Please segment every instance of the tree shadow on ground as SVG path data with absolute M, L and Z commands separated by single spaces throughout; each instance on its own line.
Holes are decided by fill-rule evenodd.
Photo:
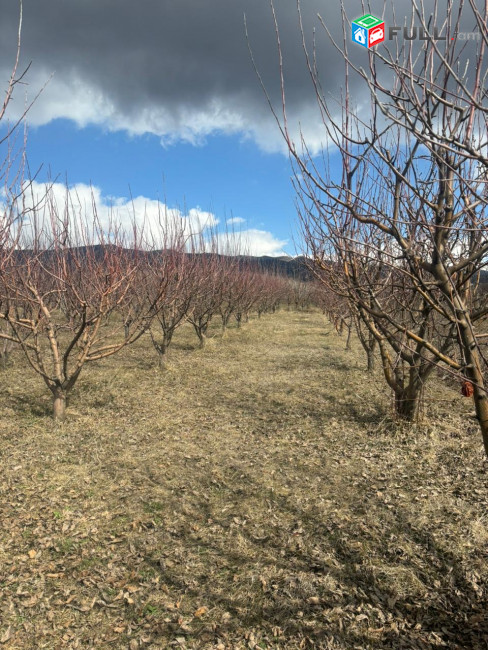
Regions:
M 430 530 L 411 519 L 409 513 L 400 507 L 388 511 L 380 499 L 369 497 L 366 507 L 381 510 L 388 529 L 364 530 L 360 514 L 353 512 L 339 519 L 332 508 L 326 521 L 311 510 L 293 503 L 292 498 L 279 496 L 248 474 L 242 474 L 239 481 L 247 497 L 258 494 L 268 503 L 269 525 L 265 535 L 257 536 L 252 521 L 243 525 L 237 508 L 232 512 L 233 520 L 226 514 L 219 514 L 206 499 L 195 499 L 194 508 L 196 530 L 184 527 L 174 535 L 171 544 L 178 547 L 183 558 L 205 555 L 209 559 L 208 568 L 191 579 L 178 567 L 161 573 L 161 579 L 173 589 L 231 613 L 233 623 L 227 625 L 228 633 L 260 628 L 289 639 L 302 639 L 312 647 L 373 648 L 486 648 L 488 636 L 486 585 L 478 585 L 468 578 L 460 558 L 440 546 Z M 208 522 L 222 534 L 204 534 Z M 156 568 L 158 563 L 146 556 L 146 561 Z M 403 550 L 406 546 L 414 550 L 409 554 Z M 283 522 L 297 522 L 290 527 Z
M 0 401 L 3 405 L 12 409 L 15 411 L 16 415 L 20 417 L 28 415 L 41 418 L 48 417 L 52 417 L 52 403 L 50 399 L 46 400 L 37 394 L 35 396 L 31 395 L 11 394 L 0 393 Z

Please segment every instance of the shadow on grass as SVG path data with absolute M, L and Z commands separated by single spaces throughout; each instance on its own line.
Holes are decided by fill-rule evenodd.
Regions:
M 3 405 L 13 409 L 19 417 L 28 415 L 42 418 L 47 417 L 52 418 L 52 399 L 45 400 L 39 395 L 25 395 L 17 394 L 13 395 L 0 393 L 0 401 Z
M 360 409 L 355 401 L 352 401 L 348 406 L 348 416 L 357 423 L 361 425 L 365 425 L 369 427 L 375 425 L 377 426 L 380 422 L 384 423 L 389 416 L 389 413 L 385 411 L 384 405 L 376 401 L 368 403 L 368 411 L 365 411 L 364 406 Z M 394 420 L 390 420 L 393 428 L 396 424 Z
M 161 577 L 165 585 L 232 614 L 234 632 L 256 628 L 289 639 L 301 639 L 314 648 L 426 648 L 438 647 L 486 649 L 488 636 L 488 604 L 483 585 L 478 586 L 468 579 L 459 557 L 440 546 L 429 529 L 411 520 L 407 511 L 399 507 L 389 510 L 377 497 L 370 497 L 362 507 L 377 509 L 387 527 L 364 530 L 360 511 L 340 519 L 333 509 L 325 521 L 311 510 L 299 507 L 287 497 L 279 496 L 246 474 L 241 474 L 240 483 L 248 497 L 258 494 L 268 503 L 269 521 L 265 535 L 258 536 L 252 532 L 252 520 L 247 525 L 233 524 L 228 515 L 219 515 L 205 498 L 194 502 L 195 525 L 174 532 L 171 544 L 178 547 L 183 558 L 206 556 L 208 562 L 204 571 L 196 572 L 190 578 L 183 568 L 164 570 Z M 202 533 L 208 521 L 223 533 L 207 537 Z M 144 562 L 161 571 L 157 558 L 146 557 Z M 298 522 L 290 528 L 280 524 L 278 520 Z M 341 645 L 327 645 L 335 641 Z

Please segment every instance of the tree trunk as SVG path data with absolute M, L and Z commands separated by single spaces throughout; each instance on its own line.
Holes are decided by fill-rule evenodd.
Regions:
M 169 346 L 170 346 L 174 330 L 163 330 L 163 338 L 161 343 L 153 337 L 152 338 L 153 345 L 158 354 L 158 365 L 160 370 L 167 370 L 167 359 Z
M 488 458 L 488 402 L 487 395 L 484 388 L 479 388 L 477 384 L 473 384 L 474 388 L 474 392 L 473 396 L 474 400 L 476 414 L 479 424 L 482 436 L 485 452 Z
M 373 372 L 375 365 L 375 354 L 377 342 L 373 332 L 368 328 L 366 332 L 361 328 L 361 318 L 357 315 L 353 321 L 355 326 L 356 332 L 360 342 L 367 356 L 367 372 Z
M 168 333 L 164 332 L 163 336 L 163 340 L 158 349 L 159 355 L 159 369 L 163 371 L 167 370 L 167 366 L 168 350 L 171 343 L 173 332 L 171 331 Z
M 55 420 L 60 422 L 65 420 L 66 412 L 66 394 L 62 391 L 57 391 L 54 393 L 53 412 L 53 416 Z
M 367 356 L 367 371 L 369 372 L 373 372 L 375 368 L 375 351 L 374 347 L 372 348 L 367 348 L 366 352 Z
M 413 422 L 418 420 L 422 394 L 424 385 L 432 371 L 433 365 L 424 366 L 420 368 L 415 365 L 409 365 L 407 372 L 405 373 L 408 377 L 408 384 L 405 385 L 407 377 L 402 381 L 398 376 L 397 383 L 397 387 L 395 390 L 395 414 L 402 420 L 409 422 Z
M 413 391 L 408 387 L 406 390 L 395 392 L 395 414 L 402 420 L 408 422 L 413 422 L 417 420 L 419 413 L 421 390 Z
M 473 397 L 476 415 L 480 428 L 484 447 L 486 455 L 488 456 L 488 397 L 481 367 L 481 363 L 475 338 L 469 325 L 462 321 L 459 328 L 461 341 L 463 346 L 466 359 L 468 365 L 466 369 L 466 375 L 473 385 Z
M 224 317 L 223 315 L 222 320 L 222 338 L 224 338 L 225 337 L 227 333 L 227 329 L 229 318 L 230 317 Z
M 345 349 L 348 350 L 352 349 L 351 348 L 351 341 L 352 329 L 352 325 L 348 326 L 348 331 Z
M 158 366 L 161 371 L 167 370 L 167 350 L 161 346 L 161 347 L 158 351 Z

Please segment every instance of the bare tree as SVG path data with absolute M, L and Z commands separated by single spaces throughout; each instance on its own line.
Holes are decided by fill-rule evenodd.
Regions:
M 415 291 L 415 320 L 403 310 L 391 311 L 391 301 L 381 300 L 382 314 L 369 301 L 356 302 L 358 292 L 355 288 L 353 298 L 367 320 L 372 318 L 403 337 L 402 348 L 415 346 L 416 363 L 440 363 L 472 384 L 474 403 L 485 447 L 488 454 L 488 405 L 485 376 L 487 363 L 479 341 L 485 333 L 480 328 L 488 310 L 479 293 L 480 274 L 488 262 L 487 162 L 486 27 L 487 3 L 480 14 L 476 2 L 443 5 L 441 14 L 435 1 L 433 16 L 428 16 L 422 2 L 412 1 L 412 17 L 428 31 L 433 21 L 446 38 L 442 41 L 398 41 L 394 52 L 386 44 L 368 51 L 364 69 L 355 65 L 348 53 L 348 23 L 343 2 L 344 40 L 338 44 L 322 20 L 327 37 L 342 55 L 346 67 L 341 119 L 322 91 L 315 55 L 308 51 L 298 4 L 306 64 L 323 122 L 325 141 L 341 155 L 342 175 L 338 181 L 312 156 L 303 138 L 298 147 L 289 134 L 285 101 L 281 115 L 275 114 L 296 168 L 295 180 L 305 232 L 312 232 L 319 221 L 326 241 L 336 226 L 332 211 L 341 212 L 348 229 L 334 246 L 359 260 L 364 256 L 364 241 L 369 246 L 368 255 L 373 263 L 381 251 L 383 265 L 408 279 L 408 292 Z M 351 76 L 358 75 L 371 99 L 370 109 L 359 115 L 352 103 L 349 89 Z M 478 28 L 484 37 L 471 51 L 469 66 L 466 44 L 455 39 L 462 20 Z M 451 353 L 440 332 L 453 332 L 458 352 Z M 424 327 L 419 315 L 428 312 L 431 326 Z M 278 35 L 281 71 L 283 62 Z M 377 340 L 386 334 L 379 328 Z M 283 98 L 286 92 L 282 73 Z
M 241 327 L 242 322 L 247 322 L 249 318 L 249 314 L 253 308 L 258 298 L 258 294 L 259 288 L 256 282 L 258 275 L 258 271 L 250 264 L 245 262 L 240 264 L 237 275 L 236 282 L 238 289 L 238 293 L 236 297 L 234 314 L 237 324 L 237 328 Z
M 160 222 L 159 240 L 163 245 L 161 250 L 153 250 L 147 257 L 143 272 L 144 280 L 142 286 L 137 289 L 145 292 L 148 303 L 154 305 L 154 318 L 150 332 L 151 339 L 154 347 L 158 354 L 160 369 L 165 369 L 167 365 L 167 355 L 175 332 L 185 321 L 193 301 L 193 286 L 194 270 L 197 263 L 196 259 L 188 254 L 186 250 L 187 239 L 183 224 L 173 220 L 169 224 L 166 220 Z
M 134 300 L 138 293 L 131 290 L 138 281 L 141 254 L 137 242 L 131 242 L 131 248 L 127 248 L 123 233 L 110 221 L 102 224 L 93 202 L 91 213 L 72 218 L 73 211 L 68 190 L 65 204 L 60 209 L 51 191 L 41 206 L 31 210 L 28 219 L 18 219 L 6 243 L 10 253 L 0 278 L 0 321 L 9 327 L 0 329 L 0 339 L 14 342 L 21 348 L 30 366 L 43 380 L 53 395 L 53 411 L 55 419 L 64 420 L 67 398 L 86 364 L 110 356 L 136 340 L 148 327 L 154 312 L 154 305 L 143 302 L 134 309 Z M 129 311 L 136 315 L 125 329 L 119 314 Z
M 407 421 L 414 421 L 418 416 L 423 389 L 435 366 L 436 358 L 429 352 L 428 341 L 435 341 L 444 353 L 451 347 L 452 342 L 435 317 L 435 311 L 417 293 L 406 275 L 390 264 L 383 261 L 384 252 L 357 242 L 358 236 L 352 237 L 338 216 L 341 211 L 334 209 L 334 218 L 343 225 L 330 227 L 326 237 L 320 227 L 321 219 L 315 222 L 318 232 L 313 237 L 311 227 L 312 219 L 307 222 L 309 244 L 314 256 L 316 273 L 322 273 L 322 280 L 330 296 L 335 294 L 336 300 L 330 299 L 333 323 L 342 322 L 348 309 L 350 322 L 356 321 L 360 340 L 366 352 L 369 371 L 374 364 L 375 347 L 379 349 L 385 380 L 393 392 L 395 412 L 398 417 Z M 325 242 L 332 243 L 335 247 L 334 254 L 327 248 L 327 259 L 323 247 Z M 404 333 L 407 328 L 413 334 L 411 339 Z M 331 262 L 332 255 L 336 261 Z
M 12 122 L 7 122 L 7 110 L 12 100 L 16 87 L 22 83 L 30 67 L 29 63 L 20 73 L 19 68 L 21 49 L 21 40 L 23 16 L 23 2 L 19 0 L 19 17 L 17 33 L 17 43 L 14 60 L 2 103 L 0 107 L 0 125 L 6 125 L 4 134 L 0 139 L 0 146 L 4 152 L 0 166 L 0 180 L 3 190 L 2 202 L 0 202 L 0 279 L 4 272 L 10 256 L 13 254 L 16 242 L 11 241 L 13 225 L 18 214 L 13 208 L 22 190 L 28 186 L 24 179 L 25 161 L 25 130 L 22 137 L 20 126 L 32 104 L 26 106 L 21 114 Z M 0 370 L 5 370 L 9 364 L 11 353 L 14 347 L 14 342 L 8 338 L 2 338 L 0 342 Z M 8 325 L 0 322 L 0 328 L 7 336 L 10 332 Z M 21 137 L 21 143 L 20 147 L 15 146 Z
M 222 336 L 225 337 L 230 319 L 234 313 L 240 297 L 239 270 L 238 272 L 239 262 L 235 255 L 227 255 L 219 257 L 220 267 L 218 289 L 220 296 L 218 311 L 222 320 Z
M 261 272 L 257 277 L 255 282 L 256 298 L 254 305 L 256 311 L 259 319 L 263 313 L 274 313 L 278 309 L 281 302 L 287 300 L 288 296 L 294 289 L 286 278 L 275 273 Z
M 257 264 L 249 257 L 248 252 L 238 233 L 234 232 L 225 232 L 223 237 L 214 240 L 213 250 L 218 251 L 218 280 L 217 287 L 220 295 L 217 301 L 219 305 L 218 310 L 222 320 L 222 336 L 225 337 L 230 318 L 234 316 L 237 322 L 237 326 L 240 327 L 243 317 L 245 318 L 256 297 L 258 289 L 253 283 L 257 276 Z
M 198 338 L 200 348 L 206 347 L 208 328 L 213 317 L 218 313 L 222 298 L 220 287 L 221 280 L 219 255 L 217 251 L 215 238 L 205 242 L 202 232 L 191 240 L 192 249 L 189 254 L 193 260 L 191 278 L 191 293 L 192 299 L 190 307 L 187 313 L 187 320 L 193 327 Z

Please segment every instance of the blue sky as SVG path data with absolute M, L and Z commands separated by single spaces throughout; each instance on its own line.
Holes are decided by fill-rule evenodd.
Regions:
M 27 151 L 32 171 L 43 165 L 38 183 L 50 177 L 77 186 L 82 195 L 92 183 L 104 209 L 111 198 L 120 205 L 130 194 L 152 205 L 158 199 L 182 214 L 211 213 L 221 228 L 230 217 L 238 220 L 252 254 L 296 254 L 295 242 L 298 230 L 291 177 L 292 172 L 284 142 L 265 98 L 250 57 L 249 47 L 272 103 L 282 120 L 280 70 L 275 26 L 269 2 L 261 0 L 146 0 L 142 4 L 127 0 L 23 0 L 23 14 L 20 71 L 31 64 L 21 86 L 17 86 L 8 113 L 13 120 L 43 87 L 27 117 L 29 128 Z M 302 37 L 310 54 L 314 47 L 323 93 L 334 117 L 340 120 L 344 81 L 344 60 L 325 30 L 340 42 L 344 29 L 340 4 L 317 0 L 301 0 L 302 33 L 295 1 L 274 0 L 282 50 L 287 122 L 292 139 L 299 145 L 302 134 L 311 154 L 319 154 L 324 146 L 325 131 L 308 71 Z M 0 28 L 0 79 L 7 80 L 15 58 L 19 2 L 4 3 Z M 368 90 L 357 74 L 349 79 L 350 102 L 360 109 L 369 103 Z M 352 45 L 350 56 L 359 67 L 365 64 L 366 49 Z M 358 18 L 358 0 L 344 0 L 346 17 Z M 385 8 L 380 0 L 371 0 L 371 13 L 380 16 Z M 408 0 L 399 0 L 396 9 L 409 8 Z
M 250 57 L 244 24 L 245 14 L 251 49 L 274 106 L 280 111 L 281 93 L 275 26 L 269 4 L 260 0 L 147 0 L 142 4 L 126 0 L 109 0 L 23 0 L 22 44 L 19 71 L 31 64 L 22 86 L 17 86 L 8 112 L 14 120 L 43 87 L 42 92 L 28 113 L 27 155 L 32 173 L 43 166 L 36 180 L 39 184 L 49 179 L 75 186 L 85 200 L 91 183 L 104 210 L 111 201 L 126 208 L 127 196 L 138 197 L 138 212 L 146 201 L 154 212 L 157 199 L 182 216 L 210 213 L 221 229 L 232 218 L 234 227 L 241 229 L 249 252 L 258 255 L 296 254 L 297 221 L 291 177 L 292 171 L 284 142 L 264 96 Z M 298 142 L 302 129 L 308 146 L 319 152 L 324 130 L 306 69 L 295 3 L 277 1 L 276 7 L 286 64 L 286 99 L 290 131 Z M 3 8 L 0 29 L 0 78 L 7 79 L 15 57 L 19 4 L 13 1 Z M 304 28 L 310 38 L 319 21 L 316 13 L 325 11 L 341 32 L 340 8 L 332 9 L 321 0 L 308 0 L 303 5 Z M 333 93 L 343 81 L 343 70 L 334 63 L 334 48 L 320 46 L 327 88 Z
M 145 197 L 159 200 L 171 207 L 177 207 L 184 213 L 192 207 L 213 213 L 221 225 L 232 218 L 236 221 L 234 227 L 270 232 L 273 237 L 260 252 L 276 254 L 282 251 L 295 255 L 293 239 L 295 224 L 294 192 L 290 181 L 291 171 L 288 158 L 281 153 L 265 153 L 251 140 L 238 135 L 209 135 L 202 143 L 177 142 L 167 146 L 162 145 L 159 137 L 153 134 L 131 135 L 124 131 L 110 131 L 94 124 L 80 129 L 71 119 L 57 119 L 45 125 L 32 127 L 28 131 L 27 150 L 29 163 L 32 173 L 42 167 L 37 177 L 38 182 L 47 181 L 49 177 L 63 183 L 67 179 L 69 184 L 92 184 L 99 188 L 105 197 Z
M 268 1 L 258 0 L 146 0 L 142 4 L 128 0 L 23 0 L 23 14 L 20 71 L 31 64 L 22 85 L 17 86 L 9 110 L 10 118 L 18 117 L 40 89 L 44 88 L 28 114 L 29 132 L 27 150 L 32 171 L 43 165 L 39 182 L 50 176 L 77 186 L 82 195 L 91 182 L 104 209 L 111 196 L 120 205 L 127 196 L 140 197 L 138 206 L 160 199 L 182 216 L 210 212 L 222 228 L 232 216 L 247 236 L 251 253 L 276 255 L 297 252 L 292 240 L 297 228 L 290 165 L 282 137 L 266 101 L 250 57 L 249 47 L 272 103 L 279 115 L 281 110 L 280 68 L 273 15 Z M 344 27 L 340 4 L 319 0 L 301 0 L 302 33 L 294 0 L 274 0 L 283 56 L 283 70 L 289 131 L 296 144 L 302 135 L 311 154 L 321 153 L 325 132 L 307 67 L 302 37 L 310 54 L 316 44 L 315 57 L 324 96 L 335 119 L 340 119 L 344 82 L 344 60 L 325 30 L 340 44 Z M 14 0 L 3 5 L 0 26 L 0 80 L 8 80 L 16 54 L 19 2 Z M 370 93 L 358 74 L 349 78 L 350 103 L 360 112 L 368 110 Z M 349 55 L 358 68 L 367 62 L 365 48 L 351 44 Z M 343 0 L 348 21 L 364 12 L 356 0 Z M 413 11 L 408 0 L 396 0 L 396 18 L 401 21 Z M 373 15 L 389 17 L 382 0 L 371 0 L 367 8 Z M 434 0 L 426 0 L 426 6 L 434 7 Z

